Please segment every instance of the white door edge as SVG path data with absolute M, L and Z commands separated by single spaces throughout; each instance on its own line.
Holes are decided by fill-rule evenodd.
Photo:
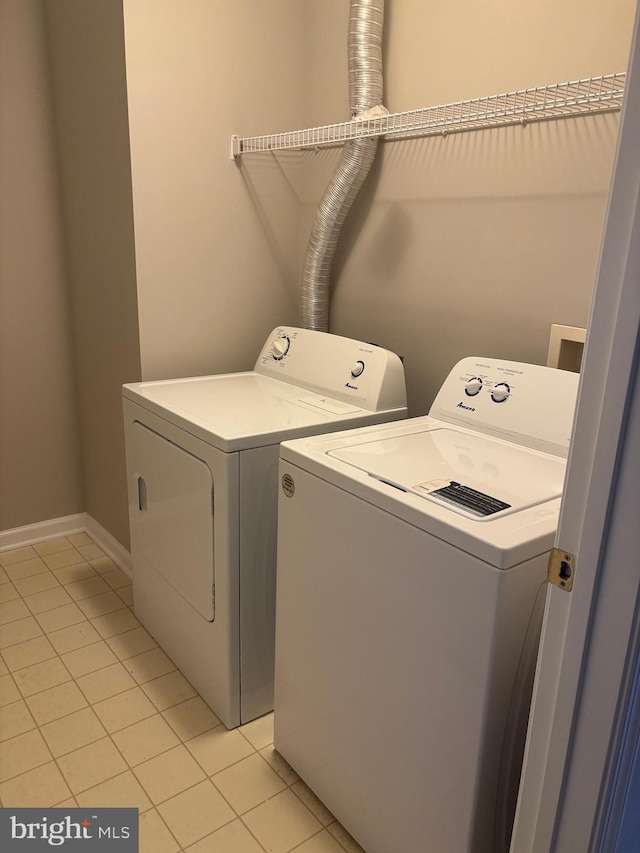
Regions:
M 614 617 L 617 631 L 593 634 L 596 618 L 594 592 L 598 583 L 598 603 L 605 602 L 605 588 L 610 592 L 610 612 L 615 613 L 616 604 L 624 604 L 638 557 L 617 570 L 624 572 L 626 584 L 615 583 L 614 568 L 600 553 L 608 531 L 608 509 L 617 490 L 615 461 L 625 434 L 625 417 L 628 393 L 633 387 L 634 358 L 640 317 L 640 161 L 636 142 L 640 136 L 640 53 L 637 12 L 627 80 L 627 88 L 583 364 L 578 403 L 556 544 L 577 556 L 574 590 L 570 594 L 551 586 L 549 591 L 521 784 L 510 853 L 548 853 L 555 848 L 553 839 L 563 833 L 563 850 L 588 850 L 570 841 L 573 816 L 565 806 L 575 799 L 575 786 L 581 789 L 581 827 L 573 826 L 577 835 L 593 828 L 615 716 L 615 709 L 624 667 L 624 655 L 609 658 L 611 664 L 598 674 L 601 711 L 599 725 L 601 772 L 588 779 L 571 778 L 570 768 L 581 763 L 575 760 L 577 725 L 588 709 L 580 707 L 585 685 L 582 679 L 590 656 L 602 652 L 614 634 L 618 645 L 633 628 L 633 611 L 622 618 L 624 607 Z

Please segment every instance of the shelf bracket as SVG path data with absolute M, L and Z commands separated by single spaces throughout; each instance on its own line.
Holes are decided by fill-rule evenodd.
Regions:
M 230 152 L 229 159 L 233 162 L 239 162 L 239 159 L 242 153 L 242 147 L 239 136 L 234 133 L 231 137 Z

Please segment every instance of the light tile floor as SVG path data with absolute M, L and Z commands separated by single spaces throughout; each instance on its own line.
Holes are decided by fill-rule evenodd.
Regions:
M 361 849 L 273 748 L 273 722 L 271 714 L 229 732 L 135 618 L 130 580 L 85 533 L 0 552 L 0 804 L 6 807 L 31 806 L 137 807 L 140 812 L 140 853 L 289 853 L 362 853 Z

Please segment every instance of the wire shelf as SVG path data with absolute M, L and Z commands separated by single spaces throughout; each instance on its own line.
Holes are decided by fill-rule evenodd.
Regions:
M 621 108 L 624 92 L 626 74 L 621 72 L 613 74 L 515 91 L 507 93 L 370 118 L 356 119 L 337 124 L 267 135 L 242 138 L 237 136 L 232 136 L 231 153 L 233 159 L 249 153 L 271 152 L 276 150 L 316 148 L 339 145 L 348 140 L 364 137 L 382 137 L 389 139 L 424 137 L 517 124 L 617 111 Z

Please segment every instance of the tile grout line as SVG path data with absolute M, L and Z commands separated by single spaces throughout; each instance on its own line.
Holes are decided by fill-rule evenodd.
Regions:
M 36 729 L 45 744 L 46 747 L 51 756 L 51 761 L 53 761 L 61 777 L 64 781 L 73 798 L 75 799 L 75 795 L 67 781 L 66 777 L 58 763 L 56 755 L 55 757 L 48 742 L 42 733 L 40 724 L 38 724 L 33 715 L 24 695 L 20 689 L 16 686 L 22 697 L 36 725 Z M 28 770 L 9 778 L 10 779 L 3 780 L 3 783 L 9 781 L 39 768 L 51 762 L 47 761 Z M 73 677 L 66 666 L 63 660 L 57 655 L 62 665 L 67 671 L 72 681 L 74 681 Z M 69 682 L 61 682 L 65 684 Z M 31 695 L 37 695 L 36 693 Z
M 131 774 L 149 801 L 150 807 L 141 813 L 141 817 L 145 814 L 155 812 L 161 823 L 178 846 L 179 850 L 183 853 L 187 848 L 183 847 L 176 836 L 159 811 L 159 807 L 169 802 L 176 797 L 189 791 L 206 781 L 210 782 L 223 801 L 230 809 L 234 817 L 200 839 L 196 839 L 189 847 L 237 820 L 244 826 L 261 850 L 267 849 L 243 819 L 253 811 L 286 791 L 290 791 L 295 796 L 296 800 L 308 814 L 320 823 L 320 828 L 310 836 L 295 847 L 291 849 L 292 853 L 311 839 L 328 829 L 328 825 L 324 825 L 323 821 L 320 820 L 292 787 L 300 780 L 297 776 L 291 782 L 287 781 L 265 757 L 261 752 L 270 747 L 273 748 L 273 741 L 258 748 L 239 726 L 238 731 L 249 746 L 251 751 L 248 755 L 238 759 L 210 774 L 206 770 L 202 762 L 188 749 L 188 743 L 208 731 L 212 731 L 223 725 L 220 721 L 212 728 L 185 738 L 176 731 L 169 723 L 163 713 L 184 704 L 199 696 L 197 692 L 195 696 L 183 699 L 165 708 L 159 708 L 153 700 L 145 692 L 143 688 L 145 684 L 149 684 L 175 672 L 180 673 L 179 669 L 171 662 L 175 668 L 168 673 L 164 673 L 146 681 L 139 681 L 134 677 L 135 686 L 126 688 L 96 701 L 91 701 L 77 680 L 87 675 L 92 675 L 119 664 L 126 670 L 126 661 L 153 650 L 160 648 L 157 644 L 150 650 L 146 650 L 122 659 L 115 653 L 116 661 L 75 677 L 65 662 L 62 655 L 88 648 L 101 642 L 110 647 L 107 640 L 117 637 L 144 626 L 138 625 L 138 628 L 128 628 L 106 637 L 93 625 L 93 620 L 116 613 L 125 612 L 129 613 L 139 622 L 131 605 L 117 591 L 127 588 L 125 586 L 116 588 L 109 585 L 111 589 L 102 591 L 92 596 L 88 596 L 84 599 L 72 599 L 71 603 L 75 604 L 81 611 L 84 618 L 79 622 L 66 626 L 47 631 L 43 628 L 38 619 L 39 615 L 52 612 L 63 607 L 70 606 L 67 604 L 61 605 L 42 611 L 37 614 L 30 610 L 30 615 L 22 618 L 30 618 L 34 620 L 40 632 L 37 636 L 21 642 L 26 642 L 43 637 L 49 642 L 55 652 L 54 657 L 25 666 L 13 671 L 7 667 L 8 673 L 11 677 L 11 681 L 20 697 L 16 702 L 22 701 L 26 707 L 35 728 L 28 730 L 38 732 L 52 758 L 42 764 L 16 775 L 5 781 L 9 781 L 39 768 L 46 764 L 53 763 L 71 796 L 66 798 L 60 802 L 70 799 L 78 805 L 77 797 L 94 787 L 98 787 L 125 774 Z M 72 789 L 57 760 L 63 756 L 55 757 L 41 731 L 43 725 L 38 724 L 26 700 L 34 696 L 40 695 L 48 690 L 62 685 L 60 684 L 74 684 L 86 703 L 84 708 L 66 713 L 49 722 L 55 722 L 65 719 L 80 710 L 91 710 L 106 733 L 90 743 L 64 754 L 65 756 L 96 743 L 108 739 L 124 763 L 125 769 L 107 778 L 76 793 Z M 132 765 L 115 740 L 114 736 L 131 728 L 139 723 L 157 717 L 167 724 L 179 742 L 179 746 L 185 747 L 188 753 L 203 774 L 205 778 L 170 796 L 161 802 L 155 803 L 151 797 L 149 792 L 142 781 L 137 776 L 136 769 L 143 764 L 170 751 L 174 746 L 164 749 L 142 762 Z M 283 784 L 283 789 L 259 802 L 241 814 L 237 811 L 214 780 L 215 776 L 235 766 L 246 759 L 256 755 L 267 765 Z M 120 696 L 124 693 L 138 687 L 154 707 L 154 712 L 148 717 L 144 717 L 112 732 L 108 731 L 102 720 L 95 711 L 95 706 L 101 702 Z M 23 695 L 15 680 L 14 673 L 46 661 L 58 659 L 69 677 L 69 680 L 37 692 L 27 697 Z M 59 652 L 48 637 L 56 631 L 71 628 L 77 625 L 85 625 L 85 623 L 93 628 L 99 634 L 100 639 L 74 649 L 70 649 L 66 652 Z M 91 617 L 84 612 L 79 606 L 79 602 L 102 595 L 113 591 L 121 600 L 125 606 L 115 611 Z M 70 584 L 82 582 L 83 578 L 78 581 L 71 580 L 65 584 L 53 573 L 60 569 L 71 568 L 75 565 L 80 565 L 80 563 L 71 564 L 55 569 L 48 565 L 41 554 L 36 553 L 36 557 L 41 559 L 46 568 L 37 574 L 48 572 L 54 577 L 58 585 L 50 590 L 44 590 L 40 592 L 47 592 L 59 589 L 65 590 Z M 74 549 L 82 558 L 81 562 L 89 563 L 90 558 L 81 554 L 74 545 L 51 553 L 60 553 Z M 19 600 L 23 601 L 28 608 L 28 605 L 25 600 L 28 596 L 23 594 L 15 585 L 13 579 L 9 578 L 9 582 L 13 584 L 19 596 Z M 34 558 L 32 554 L 26 554 L 22 560 L 11 564 L 16 565 Z M 92 565 L 92 570 L 98 578 L 105 573 L 99 573 Z M 339 847 L 346 850 L 335 837 L 331 836 Z M 21 643 L 13 643 L 4 648 L 10 648 Z M 94 580 L 92 576 L 85 580 Z M 36 595 L 40 593 L 36 592 L 28 595 Z M 20 619 L 12 621 L 19 622 Z M 37 575 L 27 576 L 32 577 Z
M 162 824 L 169 833 L 170 835 L 175 841 L 178 846 L 178 850 L 177 853 L 184 853 L 184 849 L 173 832 L 164 819 L 162 815 L 158 810 L 156 805 L 154 803 L 151 810 L 150 808 L 145 814 L 150 811 L 154 811 L 157 815 Z
M 295 853 L 296 850 L 300 850 L 301 847 L 313 838 L 315 838 L 325 832 L 333 839 L 341 850 L 347 850 L 332 834 L 328 832 L 328 826 L 323 825 L 320 830 L 298 845 L 286 853 Z
M 257 843 L 262 849 L 266 853 L 270 853 L 267 849 L 260 841 L 248 825 L 247 825 L 242 816 L 238 816 L 238 818 L 247 831 L 249 832 L 251 836 Z
M 60 775 L 71 794 L 74 801 L 77 795 L 73 792 L 66 777 L 61 768 L 57 759 L 63 756 L 54 756 L 51 748 L 47 740 L 42 733 L 42 725 L 37 722 L 27 701 L 26 700 L 32 696 L 38 695 L 63 684 L 73 683 L 81 693 L 87 703 L 87 708 L 89 708 L 98 720 L 105 732 L 105 736 L 110 736 L 110 735 L 103 723 L 93 709 L 93 704 L 95 703 L 90 702 L 82 688 L 77 682 L 76 677 L 71 672 L 62 657 L 62 655 L 53 645 L 49 639 L 49 634 L 56 632 L 54 631 L 46 632 L 42 627 L 37 617 L 38 614 L 33 613 L 25 601 L 25 597 L 20 590 L 16 587 L 17 591 L 20 596 L 20 600 L 22 600 L 29 609 L 31 614 L 29 618 L 33 618 L 42 634 L 30 639 L 36 639 L 40 636 L 44 636 L 55 651 L 55 655 L 42 661 L 38 661 L 23 667 L 21 667 L 15 670 L 10 670 L 5 661 L 5 665 L 8 670 L 8 674 L 11 675 L 12 682 L 21 698 L 15 701 L 22 701 L 27 709 L 30 716 L 35 725 L 35 729 L 31 729 L 27 731 L 37 731 L 44 743 L 48 752 L 50 753 L 50 760 L 46 761 L 16 775 L 3 780 L 3 784 L 29 772 L 52 762 L 54 763 Z M 23 691 L 19 687 L 14 677 L 14 672 L 18 672 L 22 670 L 48 661 L 49 660 L 54 660 L 58 659 L 63 668 L 64 668 L 69 676 L 69 680 L 45 689 L 32 694 L 28 697 L 24 695 Z M 54 573 L 55 569 L 48 565 L 44 559 L 44 556 L 38 552 L 38 556 L 47 567 L 44 571 L 36 574 L 44 574 L 48 572 L 50 574 L 54 577 L 60 588 L 63 588 L 67 585 L 61 583 Z M 61 553 L 69 550 L 73 550 L 82 557 L 82 562 L 88 561 L 88 558 L 84 557 L 78 549 L 70 543 L 70 548 L 62 548 L 52 553 Z M 92 624 L 90 616 L 89 618 L 82 610 L 84 618 L 82 621 L 74 624 L 82 624 L 82 622 L 87 622 L 98 634 L 100 633 Z M 78 709 L 63 715 L 48 722 L 56 722 L 61 719 L 64 719 L 72 714 L 77 712 L 77 710 L 84 710 L 82 709 Z M 29 554 L 24 560 L 13 563 L 10 565 L 19 565 L 20 562 L 25 562 L 33 558 Z M 127 766 L 129 765 L 118 749 L 118 752 Z M 69 650 L 70 651 L 75 651 L 93 644 L 87 644 L 87 646 L 82 646 L 77 649 Z M 55 607 L 50 609 L 49 611 L 40 611 L 43 612 L 49 612 L 59 608 Z M 100 670 L 107 667 L 101 667 L 91 672 L 101 671 Z M 106 638 L 100 635 L 102 642 L 106 642 Z M 101 737 L 90 743 L 95 743 L 99 740 L 105 739 Z M 10 648 L 13 646 L 21 644 L 17 643 L 4 648 Z M 68 753 L 63 754 L 65 755 L 70 754 L 77 750 L 72 750 Z M 112 741 L 116 750 L 118 745 Z M 124 609 L 131 610 L 126 604 Z M 4 657 L 2 654 L 3 648 L 0 652 L 4 661 Z M 69 566 L 59 567 L 60 568 L 68 568 Z M 78 565 L 79 564 L 70 564 L 70 566 Z M 92 618 L 100 618 L 98 615 Z M 95 574 L 99 577 L 99 572 Z M 74 627 L 72 625 L 64 627 Z M 55 630 L 65 630 L 63 628 Z M 109 614 L 100 614 L 104 616 Z M 12 620 L 15 622 L 21 620 Z M 114 634 L 113 636 L 118 636 L 118 634 Z M 31 640 L 23 641 L 24 642 L 28 642 Z M 72 603 L 76 603 L 75 599 Z M 119 611 L 111 611 L 115 613 Z M 121 662 L 119 658 L 117 662 Z M 13 584 L 13 579 L 10 580 Z M 126 632 L 119 632 L 121 633 L 127 633 Z M 67 606 L 66 604 L 61 606 Z M 11 624 L 10 622 L 5 624 Z M 84 674 L 90 674 L 89 672 Z M 8 704 L 14 704 L 13 702 Z M 115 778 L 114 776 L 109 778 Z M 109 781 L 108 779 L 103 781 Z M 13 738 L 7 739 L 12 740 Z M 19 737 L 20 735 L 15 736 Z M 94 573 L 95 569 L 93 569 Z
M 112 635 L 106 638 L 101 635 L 99 640 L 93 641 L 84 645 L 69 649 L 63 652 L 59 652 L 55 647 L 49 638 L 49 635 L 55 633 L 60 630 L 65 630 L 68 628 L 73 628 L 83 624 L 84 621 L 91 626 L 91 620 L 85 617 L 81 622 L 73 623 L 73 624 L 60 629 L 56 629 L 53 631 L 48 632 L 42 631 L 42 633 L 33 638 L 6 646 L 5 648 L 12 648 L 25 642 L 29 642 L 33 639 L 39 639 L 43 636 L 50 642 L 56 653 L 56 656 L 62 659 L 62 655 L 67 654 L 89 648 L 92 645 L 96 645 L 100 642 L 104 642 L 108 646 L 107 640 L 117 636 L 121 636 L 126 633 L 130 630 L 137 630 L 137 628 L 132 629 L 128 629 L 117 634 Z M 20 667 L 14 670 L 9 670 L 11 673 L 20 671 L 36 665 L 39 663 L 44 663 L 47 659 L 42 660 L 34 662 L 23 667 Z M 86 673 L 83 673 L 77 677 L 83 677 L 83 675 L 88 675 L 106 668 L 114 664 L 108 664 L 103 667 L 99 667 L 95 670 L 92 670 Z M 132 655 L 127 658 L 118 658 L 116 654 L 117 662 L 121 663 L 126 660 L 129 660 L 138 655 Z M 71 677 L 75 681 L 77 678 L 70 673 Z M 92 626 L 97 633 L 100 634 L 95 627 L 96 626 Z M 37 691 L 37 693 L 31 695 L 38 695 L 36 694 L 45 691 Z M 0 656 L 4 651 L 4 649 L 0 650 Z M 155 648 L 159 648 L 157 645 Z M 120 611 L 114 611 L 117 612 L 122 612 Z M 96 618 L 101 618 L 99 617 L 93 617 Z M 126 608 L 129 610 L 131 608 Z M 49 658 L 50 660 L 54 658 Z

